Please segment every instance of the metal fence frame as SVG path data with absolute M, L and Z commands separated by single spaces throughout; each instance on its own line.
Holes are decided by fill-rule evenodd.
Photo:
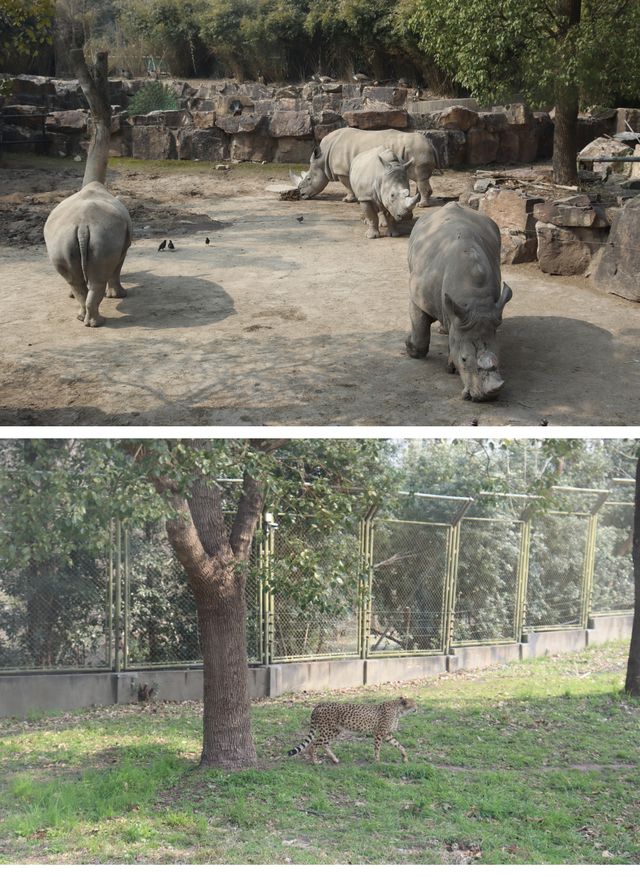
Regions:
M 590 617 L 598 615 L 629 615 L 629 609 L 592 611 L 599 513 L 605 504 L 633 506 L 631 502 L 613 500 L 610 491 L 578 488 L 558 488 L 590 502 L 587 511 L 547 511 L 540 518 L 567 516 L 586 519 L 586 532 L 579 591 L 578 619 L 572 624 L 527 624 L 532 546 L 535 534 L 533 513 L 528 505 L 518 514 L 506 516 L 466 515 L 474 499 L 469 497 L 445 497 L 427 494 L 411 494 L 432 500 L 439 499 L 456 505 L 446 521 L 424 520 L 414 521 L 391 517 L 378 517 L 379 505 L 372 505 L 363 510 L 357 521 L 356 591 L 354 595 L 356 647 L 352 652 L 278 655 L 276 647 L 275 624 L 278 597 L 272 587 L 272 566 L 276 553 L 277 510 L 264 510 L 260 523 L 260 537 L 256 540 L 253 561 L 257 591 L 253 588 L 255 628 L 251 628 L 256 654 L 250 656 L 251 663 L 262 665 L 285 662 L 332 660 L 341 658 L 382 659 L 392 657 L 449 654 L 453 647 L 520 642 L 527 631 L 587 628 Z M 376 652 L 371 648 L 376 578 L 374 555 L 376 528 L 390 523 L 399 528 L 419 525 L 445 531 L 444 546 L 445 551 L 440 620 L 441 634 L 438 649 L 390 649 Z M 458 579 L 462 525 L 465 520 L 499 522 L 509 527 L 517 540 L 517 562 L 512 581 L 513 591 L 506 592 L 513 601 L 512 635 L 477 639 L 456 639 L 456 614 L 459 610 Z M 89 672 L 110 668 L 116 672 L 148 666 L 180 667 L 201 666 L 201 661 L 164 661 L 155 663 L 131 660 L 131 614 L 132 608 L 130 535 L 118 520 L 111 525 L 105 592 L 105 661 L 102 667 L 45 667 L 45 672 Z M 25 669 L 0 667 L 0 672 L 44 672 L 37 668 Z M 497 493 L 492 495 L 530 500 L 535 498 L 526 495 Z

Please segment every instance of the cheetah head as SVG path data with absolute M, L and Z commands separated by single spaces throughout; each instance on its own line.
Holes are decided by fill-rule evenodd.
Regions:
M 417 711 L 417 706 L 414 700 L 410 699 L 411 698 L 400 697 L 398 701 L 400 708 L 402 714 L 408 714 L 413 713 Z

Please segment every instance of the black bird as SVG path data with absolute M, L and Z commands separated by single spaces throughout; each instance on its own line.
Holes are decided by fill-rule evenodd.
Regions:
M 304 219 L 303 215 L 296 217 L 297 221 L 301 223 Z
M 478 418 L 474 418 L 470 421 L 470 425 L 473 426 L 478 426 L 479 422 Z
M 210 244 L 210 240 L 207 236 L 205 239 L 205 244 L 208 245 Z
M 167 240 L 166 239 L 162 241 L 158 248 L 158 251 L 163 251 L 165 248 L 167 244 Z
M 543 426 L 547 426 L 549 422 L 547 418 L 542 418 L 540 421 L 540 425 Z
M 174 245 L 172 241 L 173 240 L 169 240 L 168 247 L 168 249 L 173 250 L 175 249 Z

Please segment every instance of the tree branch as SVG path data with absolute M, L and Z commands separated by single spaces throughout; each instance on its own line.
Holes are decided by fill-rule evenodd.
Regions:
M 263 485 L 252 476 L 245 472 L 243 479 L 243 491 L 238 505 L 238 509 L 234 519 L 230 537 L 230 544 L 236 558 L 240 560 L 248 560 L 253 538 L 264 500 Z
M 108 80 L 108 52 L 97 52 L 93 77 L 90 73 L 85 60 L 83 49 L 72 49 L 70 55 L 73 71 L 79 82 L 89 105 L 93 120 L 94 128 L 89 148 L 83 181 L 83 187 L 92 182 L 105 183 L 110 139 L 111 117 L 111 106 L 109 101 Z

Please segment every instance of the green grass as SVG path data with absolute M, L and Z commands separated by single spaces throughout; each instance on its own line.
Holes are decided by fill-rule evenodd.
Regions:
M 194 703 L 100 708 L 62 715 L 0 721 L 0 862 L 97 863 L 441 863 L 468 861 L 483 863 L 640 863 L 640 705 L 620 695 L 627 655 L 623 643 L 566 656 L 545 658 L 484 671 L 340 693 L 331 697 L 360 701 L 390 699 L 402 691 L 417 699 L 419 711 L 403 719 L 397 736 L 409 751 L 410 763 L 403 765 L 395 748 L 383 747 L 381 763 L 375 765 L 371 740 L 347 739 L 335 743 L 340 765 L 287 758 L 284 752 L 307 733 L 310 708 L 322 696 L 298 696 L 254 704 L 254 732 L 260 759 L 259 767 L 235 773 L 196 770 L 200 739 L 201 706 Z

